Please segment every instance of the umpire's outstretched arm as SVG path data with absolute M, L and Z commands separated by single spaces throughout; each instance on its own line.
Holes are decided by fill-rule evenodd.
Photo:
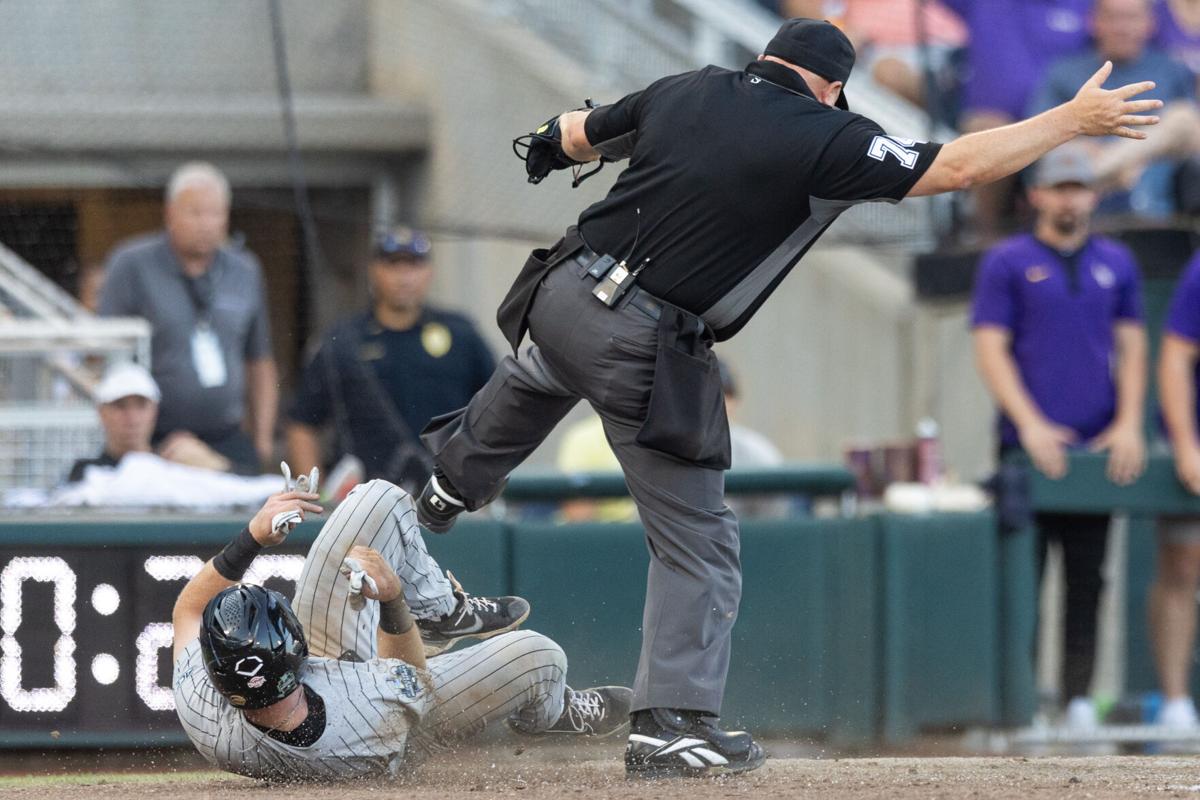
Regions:
M 1157 124 L 1160 118 L 1141 114 L 1163 107 L 1160 100 L 1131 100 L 1137 95 L 1155 88 L 1155 84 L 1149 81 L 1126 85 L 1112 90 L 1102 88 L 1112 69 L 1111 61 L 1106 63 L 1083 85 L 1072 100 L 1029 119 L 1010 125 L 961 137 L 943 146 L 930 167 L 906 196 L 921 196 L 961 190 L 994 181 L 1023 169 L 1051 150 L 1081 135 L 1094 136 L 1116 135 L 1132 139 L 1144 139 L 1147 135 L 1135 127 Z

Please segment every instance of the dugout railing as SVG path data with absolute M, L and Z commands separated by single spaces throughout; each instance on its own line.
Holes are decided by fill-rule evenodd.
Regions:
M 765 734 L 860 749 L 903 743 L 921 731 L 1010 730 L 986 741 L 994 747 L 1066 740 L 1054 732 L 1028 730 L 1035 700 L 1031 648 L 1036 605 L 1031 533 L 999 535 L 992 512 L 902 515 L 878 512 L 743 521 L 744 594 L 737 623 L 724 718 Z M 0 747 L 45 748 L 184 744 L 170 705 L 169 611 L 183 581 L 245 522 L 242 516 L 194 517 L 96 511 L 83 516 L 47 513 L 0 518 Z M 630 681 L 637 658 L 648 554 L 639 524 L 569 524 L 475 515 L 447 536 L 426 536 L 430 551 L 475 593 L 525 595 L 535 607 L 527 626 L 556 638 L 570 655 L 572 678 L 584 684 Z M 1099 456 L 1079 455 L 1064 481 L 1033 480 L 1034 504 L 1062 510 L 1131 509 L 1125 690 L 1130 694 L 1153 690 L 1154 680 L 1145 636 L 1143 595 L 1153 564 L 1152 512 L 1200 512 L 1200 502 L 1179 490 L 1166 457 L 1154 457 L 1142 481 L 1124 490 L 1106 485 Z M 805 492 L 838 498 L 853 482 L 844 469 L 819 467 L 755 481 L 731 472 L 730 489 Z M 508 502 L 621 492 L 620 479 L 534 476 L 513 478 Z M 257 560 L 251 577 L 288 593 L 320 522 L 309 521 L 282 547 Z M 1153 730 L 1103 731 L 1113 741 L 1150 741 Z
M 996 539 L 991 513 L 902 517 L 882 514 L 745 521 L 741 532 L 744 585 L 724 717 L 764 733 L 852 747 L 874 747 L 880 740 L 901 741 L 926 726 L 992 725 L 999 719 Z M 183 744 L 170 702 L 169 611 L 183 580 L 245 521 L 241 517 L 158 517 L 126 513 L 119 515 L 5 517 L 0 520 L 0 746 L 40 748 Z M 639 524 L 563 524 L 477 518 L 464 520 L 452 535 L 426 537 L 431 552 L 475 593 L 526 595 L 535 607 L 527 626 L 556 638 L 570 655 L 572 679 L 584 683 L 629 682 L 636 665 L 648 554 Z M 320 523 L 309 521 L 284 546 L 257 560 L 251 578 L 288 592 Z M 730 474 L 732 487 L 840 495 L 853 481 L 845 470 L 820 468 L 779 483 L 738 485 L 745 479 Z M 534 490 L 514 477 L 513 495 Z
M 1029 656 L 1036 613 L 1036 577 L 1032 570 L 1036 537 L 1033 528 L 1007 532 L 1001 537 L 1002 617 L 1001 646 L 1005 670 L 1002 691 L 1003 719 L 1016 728 L 1009 733 L 989 738 L 989 746 L 998 750 L 1036 746 L 1099 743 L 1135 745 L 1171 742 L 1192 744 L 1200 751 L 1200 732 L 1164 730 L 1153 724 L 1147 713 L 1138 718 L 1135 712 L 1152 709 L 1153 703 L 1143 702 L 1158 692 L 1149 632 L 1146 593 L 1154 577 L 1156 544 L 1156 518 L 1163 515 L 1200 515 L 1200 497 L 1189 493 L 1177 479 L 1171 457 L 1157 454 L 1148 458 L 1145 471 L 1135 483 L 1119 487 L 1106 478 L 1107 456 L 1081 452 L 1070 454 L 1068 474 L 1054 481 L 1032 469 L 1023 455 L 1012 459 L 1028 468 L 1031 507 L 1040 512 L 1126 514 L 1128 531 L 1125 556 L 1124 627 L 1122 711 L 1092 731 L 1073 731 L 1061 725 L 1029 726 L 1037 702 Z M 1200 691 L 1200 674 L 1192 669 L 1192 695 Z

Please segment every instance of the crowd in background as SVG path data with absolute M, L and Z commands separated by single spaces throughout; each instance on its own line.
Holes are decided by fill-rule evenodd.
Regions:
M 1070 99 L 1081 84 L 1107 59 L 1114 63 L 1110 86 L 1152 79 L 1158 86 L 1145 96 L 1165 101 L 1161 123 L 1146 142 L 1112 141 L 1094 144 L 1102 213 L 1147 218 L 1200 213 L 1200 117 L 1194 107 L 1200 73 L 1200 3 L 1195 0 L 759 0 L 765 7 L 784 16 L 825 17 L 843 26 L 859 51 L 859 70 L 866 69 L 877 82 L 927 110 L 935 122 L 966 132 L 984 130 L 1025 118 Z M 1012 178 L 972 191 L 965 218 L 966 231 L 985 241 L 1010 230 L 1032 213 Z
M 429 237 L 408 227 L 381 232 L 376 238 L 367 270 L 370 289 L 368 309 L 339 321 L 314 344 L 294 396 L 281 400 L 268 323 L 269 298 L 257 258 L 228 235 L 231 190 L 225 176 L 209 163 L 193 162 L 177 168 L 165 192 L 164 229 L 118 245 L 102 271 L 97 304 L 100 316 L 140 316 L 150 322 L 152 359 L 149 367 L 117 363 L 102 378 L 95 393 L 105 434 L 104 451 L 79 460 L 68 477 L 71 481 L 87 480 L 89 466 L 117 467 L 128 452 L 152 453 L 167 461 L 207 470 L 253 475 L 275 470 L 277 410 L 283 408 L 287 458 L 299 470 L 343 462 L 346 482 L 382 477 L 415 491 L 428 477 L 432 463 L 416 436 L 432 417 L 461 407 L 492 373 L 494 358 L 473 324 L 463 315 L 429 306 L 426 300 L 433 279 Z M 84 285 L 97 292 L 95 281 Z
M 973 132 L 1018 120 L 1065 101 L 1106 59 L 1114 62 L 1112 85 L 1154 79 L 1164 121 L 1145 143 L 1122 140 L 1074 146 L 1052 154 L 1018 186 L 1012 181 L 976 189 L 970 201 L 973 227 L 988 244 L 1026 215 L 1034 230 L 993 244 L 981 262 L 971 321 L 980 370 L 1001 411 L 1000 452 L 1025 451 L 1037 469 L 1053 477 L 1064 473 L 1066 452 L 1076 446 L 1108 451 L 1113 482 L 1132 482 L 1146 463 L 1142 426 L 1148 367 L 1138 265 L 1128 249 L 1095 233 L 1094 215 L 1117 214 L 1153 219 L 1200 211 L 1200 122 L 1195 103 L 1200 71 L 1200 0 L 760 0 L 784 16 L 827 17 L 843 25 L 859 49 L 859 66 L 901 97 L 926 107 L 937 122 Z M 103 376 L 95 394 L 107 440 L 101 454 L 83 454 L 67 479 L 84 482 L 91 467 L 117 467 L 128 453 L 150 453 L 180 465 L 249 475 L 267 471 L 281 452 L 299 473 L 315 465 L 334 472 L 333 491 L 364 479 L 382 477 L 414 491 L 426 481 L 433 463 L 416 435 L 432 418 L 464 406 L 494 370 L 494 357 L 470 319 L 426 302 L 433 276 L 430 238 L 408 227 L 379 233 L 366 268 L 371 293 L 364 309 L 332 325 L 310 348 L 293 397 L 280 398 L 267 321 L 268 297 L 256 257 L 228 237 L 230 189 L 225 177 L 208 163 L 180 166 L 167 186 L 163 230 L 122 245 L 85 282 L 102 316 L 142 316 L 151 322 L 153 360 L 148 369 L 124 363 Z M 1066 644 L 1062 680 L 1067 722 L 1085 728 L 1098 723 L 1090 692 L 1109 517 L 1038 515 L 1040 564 L 1050 546 L 1062 548 L 1067 577 Z M 1159 722 L 1180 728 L 1200 725 L 1187 689 L 1200 583 L 1200 521 L 1188 518 L 1162 521 L 1158 577 L 1151 593 L 1152 627 L 1166 701 Z M 1196 369 L 1200 359 L 1200 256 L 1187 268 L 1168 319 L 1158 373 L 1164 413 L 1161 432 L 1185 487 L 1200 494 Z M 618 468 L 596 418 L 587 418 L 568 431 L 557 459 L 567 472 Z M 783 457 L 763 436 L 734 425 L 733 468 L 778 465 Z M 570 502 L 556 512 L 566 521 L 632 521 L 631 502 Z M 751 516 L 784 516 L 793 508 L 785 498 L 739 509 Z M 732 370 L 724 364 L 725 393 L 731 416 L 739 394 Z M 280 449 L 273 437 L 281 426 L 286 440 Z

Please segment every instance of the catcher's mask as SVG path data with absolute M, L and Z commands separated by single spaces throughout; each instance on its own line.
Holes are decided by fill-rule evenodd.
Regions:
M 309 652 L 301 625 L 285 598 L 277 592 L 255 585 L 240 584 L 226 588 L 209 601 L 204 611 L 199 639 L 205 669 L 217 690 L 235 707 L 253 709 L 266 707 L 285 698 L 299 685 L 298 671 Z

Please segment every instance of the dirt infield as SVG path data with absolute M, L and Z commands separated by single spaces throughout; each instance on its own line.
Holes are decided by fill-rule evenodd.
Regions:
M 1085 798 L 1101 800 L 1147 797 L 1200 797 L 1200 757 L 997 758 L 857 758 L 851 759 L 777 758 L 761 770 L 738 778 L 697 781 L 626 782 L 619 762 L 620 745 L 607 745 L 598 748 L 534 749 L 492 747 L 429 764 L 400 784 L 269 787 L 244 779 L 207 772 L 170 772 L 163 774 L 88 774 L 0 779 L 0 796 L 7 798 L 85 798 L 93 800 L 154 797 L 187 800 L 195 798 L 269 800 L 300 797 L 310 800 L 397 797 L 414 800 L 481 800 L 492 797 L 546 800 L 577 797 L 593 800 L 624 800 L 628 798 L 706 800 L 733 798 L 818 798 L 825 800 L 872 798 L 970 798 L 974 800 L 1037 800 L 1041 798 Z

